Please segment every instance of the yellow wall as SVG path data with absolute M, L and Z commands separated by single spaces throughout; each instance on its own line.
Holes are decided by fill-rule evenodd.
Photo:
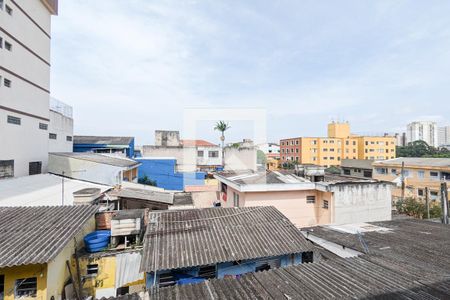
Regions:
M 114 256 L 96 257 L 85 256 L 79 258 L 80 271 L 83 276 L 87 274 L 87 266 L 90 264 L 98 264 L 98 272 L 97 276 L 86 279 L 83 288 L 83 296 L 95 296 L 97 288 L 98 289 L 115 288 L 115 282 L 116 260 Z M 72 268 L 76 270 L 75 260 L 72 260 Z
M 37 298 L 19 298 L 22 300 L 33 299 L 33 300 L 37 299 L 40 300 L 49 299 L 49 297 L 47 298 L 47 264 L 35 264 L 33 265 L 16 266 L 14 267 L 0 268 L 0 275 L 5 275 L 5 296 L 4 300 L 14 300 L 15 284 L 16 280 L 21 279 L 35 277 L 37 278 Z
M 346 138 L 350 136 L 351 135 L 350 130 L 350 124 L 346 122 L 344 123 L 339 123 L 333 122 L 328 124 L 328 137 L 331 138 Z
M 329 137 L 309 137 L 286 139 L 280 141 L 280 162 L 292 161 L 301 164 L 315 164 L 323 166 L 340 166 L 343 159 L 368 159 L 379 160 L 392 159 L 396 157 L 396 137 L 386 137 L 382 136 L 378 137 L 354 136 L 350 134 L 350 125 L 347 123 L 332 123 L 328 125 L 328 133 Z

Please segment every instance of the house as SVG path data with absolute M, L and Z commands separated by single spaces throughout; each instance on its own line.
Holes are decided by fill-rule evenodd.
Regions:
M 75 298 L 71 295 L 67 295 L 65 291 L 69 281 L 74 280 L 68 267 L 70 259 L 77 249 L 82 247 L 83 236 L 95 228 L 95 214 L 99 208 L 93 206 L 48 206 L 44 207 L 0 207 L 0 240 L 3 241 L 0 246 L 0 293 L 2 299 L 9 300 L 24 298 L 29 299 L 63 299 L 63 294 L 68 298 Z
M 276 207 L 298 227 L 311 226 L 319 224 L 339 224 L 351 222 L 357 222 L 391 220 L 391 188 L 390 184 L 367 179 L 342 177 L 337 175 L 325 174 L 323 169 L 308 165 L 302 174 L 291 171 L 273 171 L 255 172 L 251 171 L 233 172 L 220 172 L 214 175 L 220 182 L 219 200 L 222 207 L 239 207 L 272 206 Z
M 135 140 L 134 137 L 108 136 L 82 136 L 78 135 L 74 136 L 73 143 L 73 152 L 85 152 L 102 153 L 106 153 L 113 154 L 130 158 L 134 157 Z
M 145 289 L 145 280 L 144 273 L 140 271 L 140 266 L 142 258 L 142 242 L 148 221 L 148 210 L 142 209 L 133 209 L 129 210 L 107 211 L 97 213 L 96 218 L 96 230 L 108 230 L 111 234 L 110 242 L 107 248 L 89 252 L 85 249 L 81 249 L 77 252 L 77 256 L 72 259 L 71 264 L 74 271 L 78 268 L 82 284 L 80 291 L 83 299 L 93 297 L 97 299 L 113 297 L 119 295 L 141 291 Z M 78 270 L 73 273 L 78 275 Z
M 257 208 L 210 208 L 186 210 L 150 211 L 149 222 L 144 241 L 144 248 L 141 271 L 146 272 L 146 282 L 147 288 L 157 285 L 161 287 L 170 285 L 191 283 L 213 278 L 235 277 L 246 273 L 260 271 L 304 263 L 313 261 L 313 250 L 295 226 L 274 207 L 261 207 Z
M 98 198 L 113 187 L 108 185 L 96 184 L 88 182 L 50 174 L 38 174 L 40 175 L 26 176 L 7 179 L 0 181 L 0 207 L 23 206 L 47 206 L 72 205 L 79 200 L 79 192 L 88 189 L 96 191 Z
M 450 299 L 449 278 L 450 272 L 450 257 L 445 250 L 450 246 L 449 236 L 450 229 L 447 225 L 417 220 L 409 219 L 392 221 L 331 227 L 332 226 L 321 226 L 307 229 L 304 235 L 317 237 L 311 240 L 318 247 L 326 247 L 334 252 L 323 251 L 328 257 L 317 262 L 255 273 L 249 273 L 236 278 L 213 279 L 193 285 L 178 285 L 161 289 L 154 289 L 144 295 L 144 299 L 172 299 L 174 294 L 180 299 L 191 299 L 193 294 L 196 299 L 368 299 Z M 352 250 L 360 254 L 347 258 L 342 258 L 337 255 L 347 250 Z
M 349 159 L 348 159 L 343 159 L 341 165 L 341 175 L 346 176 L 358 177 L 363 178 L 372 178 L 373 169 L 372 164 L 374 160 Z
M 377 161 L 373 163 L 374 175 L 374 179 L 392 182 L 396 183 L 398 187 L 393 190 L 393 197 L 397 199 L 401 197 L 402 191 L 401 187 L 402 169 L 404 163 L 403 175 L 405 182 L 405 197 L 426 198 L 426 188 L 429 188 L 429 199 L 434 200 L 439 199 L 440 183 L 443 180 L 450 182 L 450 158 L 413 158 L 409 157 L 405 158 L 399 158 L 383 161 Z
M 111 156 L 104 154 L 83 152 L 85 153 L 77 153 L 73 152 L 69 153 L 49 153 L 49 173 L 100 184 L 108 185 L 112 186 L 119 185 L 124 181 L 133 182 L 137 182 L 138 168 L 140 163 L 134 160 L 124 157 Z
M 331 122 L 328 126 L 328 133 L 327 137 L 298 137 L 283 139 L 280 141 L 281 163 L 315 164 L 327 167 L 336 166 L 340 166 L 343 159 L 368 159 L 372 160 L 376 159 L 380 160 L 387 159 L 391 159 L 396 157 L 396 137 L 390 136 L 358 136 L 351 133 L 349 123 Z
M 136 159 L 140 164 L 138 177 L 141 181 L 147 179 L 153 181 L 156 186 L 169 190 L 174 190 L 183 191 L 186 187 L 191 185 L 198 186 L 203 186 L 205 183 L 205 179 L 206 173 L 197 171 L 188 172 L 186 171 L 182 172 L 177 170 L 177 159 L 174 157 L 141 157 Z

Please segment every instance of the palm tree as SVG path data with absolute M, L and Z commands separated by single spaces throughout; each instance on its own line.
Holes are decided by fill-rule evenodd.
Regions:
M 232 127 L 225 122 L 223 121 L 218 121 L 213 129 L 221 132 L 221 136 L 220 138 L 222 146 L 222 164 L 224 167 L 224 145 L 225 137 L 224 132 Z

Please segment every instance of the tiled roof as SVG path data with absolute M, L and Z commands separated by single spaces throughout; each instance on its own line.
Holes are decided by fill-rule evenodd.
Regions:
M 78 136 L 74 136 L 73 143 L 76 144 L 96 144 L 117 145 L 122 145 L 122 146 L 130 144 L 134 138 L 135 137 L 131 137 L 109 136 L 82 136 L 76 135 Z
M 74 159 L 84 160 L 93 162 L 103 164 L 120 167 L 131 167 L 140 165 L 140 162 L 124 157 L 121 157 L 110 155 L 96 153 L 84 152 L 57 152 L 55 153 L 50 153 L 50 155 L 62 156 Z
M 96 206 L 48 206 L 44 207 L 0 207 L 0 268 L 20 265 L 33 264 L 41 264 L 46 263 L 55 258 L 59 253 L 83 227 L 88 220 L 93 217 L 98 209 Z
M 305 264 L 262 272 L 245 274 L 238 279 L 231 278 L 221 279 L 216 279 L 193 285 L 179 285 L 150 291 L 151 299 L 265 299 L 450 299 L 450 282 L 448 281 L 430 283 L 419 276 L 414 276 L 393 270 L 389 270 L 361 258 L 345 259 L 323 261 L 319 263 Z
M 225 262 L 311 251 L 312 248 L 297 228 L 283 214 L 273 207 L 248 207 L 244 208 L 211 208 L 175 211 L 155 211 L 150 213 L 150 218 L 144 243 L 144 253 L 141 267 L 141 271 L 150 272 L 157 270 L 164 270 L 206 265 Z
M 181 140 L 181 144 L 186 147 L 218 147 L 218 145 L 212 143 L 207 141 L 198 139 L 196 140 L 188 140 L 184 139 L 186 140 Z

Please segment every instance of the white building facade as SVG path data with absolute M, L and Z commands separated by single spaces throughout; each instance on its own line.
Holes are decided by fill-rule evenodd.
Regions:
M 446 126 L 444 127 L 439 127 L 438 132 L 439 130 L 438 137 L 438 142 L 439 146 L 450 145 L 450 126 Z
M 53 98 L 51 98 L 50 103 L 50 111 L 49 116 L 50 120 L 49 129 L 48 152 L 73 152 L 73 128 L 72 107 L 64 103 Z
M 409 143 L 420 140 L 425 142 L 429 145 L 434 147 L 438 147 L 438 128 L 436 122 L 426 121 L 419 121 L 417 122 L 413 122 L 407 125 L 407 142 Z
M 49 110 L 50 78 L 50 49 L 51 15 L 57 15 L 57 0 L 34 0 L 22 1 L 0 0 L 0 126 L 0 174 L 0 178 L 30 175 L 45 172 L 47 168 L 48 158 L 50 114 Z

